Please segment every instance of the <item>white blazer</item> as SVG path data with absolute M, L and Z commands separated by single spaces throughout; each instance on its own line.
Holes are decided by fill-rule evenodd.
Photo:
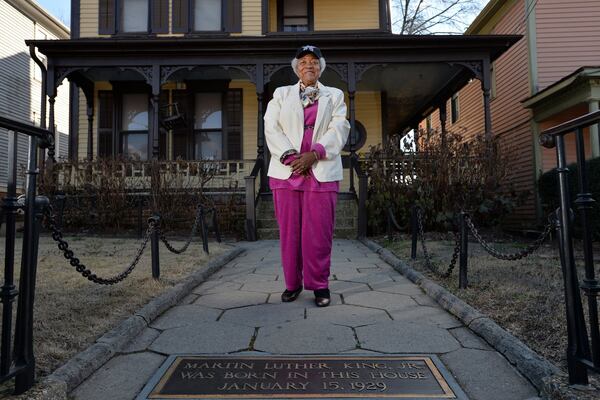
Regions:
M 276 89 L 264 115 L 264 128 L 267 145 L 271 153 L 271 158 L 267 175 L 279 179 L 288 179 L 292 173 L 292 168 L 281 163 L 280 158 L 285 151 L 292 149 L 300 152 L 304 131 L 304 111 L 299 97 L 299 82 L 294 85 L 280 87 Z M 350 129 L 350 125 L 346 118 L 346 108 L 343 92 L 339 89 L 323 85 L 318 82 L 319 92 L 318 108 L 313 137 L 313 143 L 319 143 L 325 148 L 326 157 L 314 163 L 311 170 L 318 181 L 322 182 L 339 181 L 343 179 L 342 163 L 340 154 L 347 140 Z

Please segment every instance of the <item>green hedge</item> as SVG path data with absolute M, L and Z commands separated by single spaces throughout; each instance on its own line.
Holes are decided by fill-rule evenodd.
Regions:
M 596 201 L 591 212 L 591 225 L 593 229 L 593 236 L 595 240 L 600 240 L 600 158 L 596 158 L 587 161 L 588 177 L 589 187 L 593 197 Z M 538 181 L 538 188 L 540 197 L 545 213 L 547 214 L 558 208 L 560 195 L 556 170 L 554 169 L 543 174 Z M 574 201 L 579 190 L 578 177 L 578 169 L 577 164 L 569 164 L 568 184 L 571 201 Z M 578 214 L 574 226 L 575 235 L 581 236 L 581 224 Z M 572 202 L 572 208 L 577 212 L 577 206 Z

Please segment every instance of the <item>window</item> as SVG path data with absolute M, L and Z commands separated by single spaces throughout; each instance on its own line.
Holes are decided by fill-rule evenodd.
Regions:
M 99 9 L 99 34 L 111 34 L 124 33 L 128 34 L 169 33 L 169 0 L 98 0 L 99 4 L 98 11 Z
M 458 93 L 457 93 L 452 96 L 451 101 L 451 121 L 453 124 L 456 123 L 460 116 L 459 109 L 459 102 Z
M 144 93 L 127 93 L 122 95 L 121 132 L 121 145 L 122 153 L 132 159 L 144 161 L 148 159 L 148 95 Z
M 149 0 L 121 0 L 121 17 L 120 24 L 122 32 L 148 32 Z
M 432 116 L 430 113 L 426 118 L 426 132 L 429 133 L 431 132 L 432 128 Z
M 222 31 L 222 0 L 194 0 L 194 16 L 193 31 Z
M 98 110 L 98 157 L 109 157 L 113 155 L 113 120 L 114 112 L 113 108 L 114 102 L 112 91 L 99 91 L 98 94 L 99 99 Z
M 174 33 L 228 32 L 241 32 L 242 28 L 242 17 L 241 0 L 171 0 L 172 31 Z
M 279 0 L 278 5 L 279 27 L 279 31 L 288 32 L 300 32 L 312 30 L 312 0 Z
M 194 159 L 204 159 L 219 160 L 223 158 L 222 104 L 222 93 L 196 93 L 195 98 L 194 127 Z

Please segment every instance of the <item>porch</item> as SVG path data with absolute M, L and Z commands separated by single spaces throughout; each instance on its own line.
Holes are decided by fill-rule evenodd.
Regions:
M 139 166 L 123 168 L 119 173 L 136 178 L 138 190 L 148 189 L 152 182 L 143 164 L 155 159 L 162 163 L 161 173 L 170 174 L 177 170 L 189 184 L 198 180 L 196 172 L 209 165 L 215 179 L 206 182 L 207 190 L 243 192 L 246 200 L 246 231 L 248 239 L 256 239 L 256 210 L 261 198 L 268 198 L 269 189 L 266 175 L 269 157 L 265 143 L 262 117 L 267 103 L 276 87 L 293 83 L 296 79 L 289 64 L 290 55 L 300 44 L 311 43 L 321 47 L 327 59 L 327 67 L 320 80 L 326 85 L 338 87 L 346 93 L 351 134 L 344 153 L 345 173 L 341 188 L 344 196 L 357 202 L 357 236 L 366 235 L 366 217 L 367 176 L 361 171 L 358 159 L 370 146 L 417 128 L 420 121 L 472 79 L 481 80 L 485 135 L 491 135 L 492 127 L 489 109 L 490 95 L 490 63 L 518 40 L 518 36 L 436 37 L 412 37 L 383 34 L 358 35 L 334 33 L 264 37 L 185 39 L 162 38 L 142 39 L 84 39 L 61 41 L 29 41 L 32 58 L 39 61 L 36 50 L 47 56 L 48 68 L 43 74 L 44 97 L 49 99 L 48 123 L 52 131 L 57 87 L 67 78 L 78 88 L 72 94 L 74 116 L 79 110 L 80 118 L 73 118 L 69 150 L 69 161 L 60 167 L 63 181 L 83 183 L 94 177 L 94 161 L 106 157 L 122 157 L 134 160 Z M 446 125 L 445 112 L 441 118 L 442 126 Z M 47 156 L 52 159 L 54 155 L 51 148 Z

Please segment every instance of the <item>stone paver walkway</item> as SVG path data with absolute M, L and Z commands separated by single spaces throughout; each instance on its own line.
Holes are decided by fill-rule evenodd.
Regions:
M 422 353 L 438 355 L 471 400 L 522 400 L 536 397 L 536 390 L 505 359 L 451 315 L 442 309 L 416 286 L 393 269 L 360 242 L 351 240 L 334 240 L 331 283 L 332 303 L 328 308 L 316 308 L 311 291 L 304 291 L 294 303 L 281 303 L 280 294 L 284 288 L 280 261 L 278 241 L 269 240 L 242 244 L 247 250 L 198 287 L 179 305 L 171 309 L 159 318 L 122 352 L 97 371 L 71 394 L 76 399 L 133 399 L 168 356 L 174 354 L 221 354 L 256 352 L 263 355 L 366 354 L 379 355 L 397 353 L 409 354 Z

